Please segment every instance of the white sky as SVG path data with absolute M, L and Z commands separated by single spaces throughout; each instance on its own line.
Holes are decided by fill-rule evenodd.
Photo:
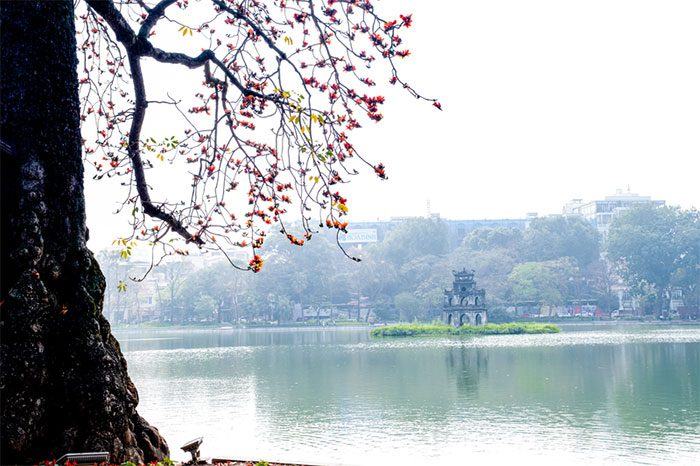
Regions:
M 371 160 L 387 165 L 389 181 L 381 182 L 370 172 L 358 177 L 346 189 L 352 220 L 369 220 L 406 215 L 425 215 L 427 202 L 445 218 L 489 218 L 522 217 L 528 212 L 557 213 L 570 198 L 599 199 L 621 187 L 687 208 L 700 205 L 700 1 L 595 0 L 591 1 L 541 0 L 438 1 L 386 0 L 374 3 L 391 16 L 413 12 L 414 24 L 403 37 L 412 54 L 402 69 L 403 77 L 425 94 L 440 98 L 443 113 L 396 90 L 387 92 L 383 121 L 356 131 L 355 142 Z M 117 236 L 128 233 L 128 225 L 116 222 L 111 213 L 120 199 L 109 185 L 87 181 L 88 220 L 94 249 L 106 246 Z

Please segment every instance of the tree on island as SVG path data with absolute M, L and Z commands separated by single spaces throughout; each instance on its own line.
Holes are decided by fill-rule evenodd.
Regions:
M 160 254 L 187 254 L 192 246 L 227 252 L 230 247 L 251 248 L 250 260 L 233 266 L 258 272 L 264 263 L 258 252 L 273 225 L 295 246 L 309 240 L 317 227 L 345 231 L 348 202 L 338 188 L 365 167 L 385 179 L 385 166 L 365 160 L 352 143 L 352 131 L 367 121 L 380 121 L 384 96 L 367 94 L 375 83 L 369 67 L 385 66 L 387 81 L 422 99 L 397 73 L 396 63 L 409 55 L 398 33 L 412 24 L 410 15 L 382 19 L 368 0 L 320 1 L 254 1 L 212 0 L 196 4 L 208 11 L 192 11 L 188 0 L 138 0 L 122 2 L 89 0 L 75 12 L 71 0 L 5 2 L 0 5 L 2 75 L 1 131 L 2 145 L 2 346 L 2 462 L 31 463 L 70 451 L 109 450 L 112 462 L 153 460 L 169 455 L 166 441 L 137 412 L 138 394 L 126 371 L 126 362 L 102 312 L 105 280 L 93 255 L 88 249 L 83 184 L 83 163 L 94 166 L 97 178 L 121 176 L 128 191 L 123 206 L 131 214 L 132 236 L 118 239 L 128 256 L 132 240 L 145 240 L 159 248 Z M 193 69 L 203 81 L 192 105 L 190 98 L 149 100 L 149 93 L 164 86 L 167 76 L 149 76 L 143 65 L 146 60 Z M 146 178 L 150 169 L 167 164 L 187 165 L 187 187 L 173 194 L 156 191 Z M 148 113 L 158 106 L 166 106 L 166 114 L 182 116 L 182 134 L 144 132 Z M 289 231 L 283 219 L 290 204 L 301 211 L 302 231 Z M 191 41 L 182 51 L 169 51 L 167 39 L 177 34 Z

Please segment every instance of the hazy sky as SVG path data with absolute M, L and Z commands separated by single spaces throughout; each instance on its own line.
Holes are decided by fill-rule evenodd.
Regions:
M 700 203 L 700 1 L 575 1 L 557 0 L 427 1 L 385 0 L 374 3 L 393 14 L 414 13 L 414 25 L 403 38 L 413 54 L 402 69 L 403 77 L 425 94 L 440 98 L 443 113 L 396 90 L 388 92 L 383 121 L 356 132 L 356 144 L 374 161 L 386 164 L 390 181 L 381 182 L 371 173 L 355 178 L 347 191 L 352 220 L 367 220 L 403 215 L 424 215 L 428 199 L 432 210 L 447 218 L 487 218 L 522 217 L 528 212 L 557 213 L 570 198 L 599 199 L 621 187 L 688 208 Z M 93 247 L 101 247 L 129 228 L 114 222 L 110 213 L 118 200 L 110 188 L 90 181 L 87 186 L 88 215 Z

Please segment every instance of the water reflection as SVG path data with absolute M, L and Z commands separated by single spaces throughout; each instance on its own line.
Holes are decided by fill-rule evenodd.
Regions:
M 615 328 L 570 331 L 557 335 L 511 336 L 460 339 L 370 340 L 366 329 L 275 331 L 124 332 L 118 335 L 142 397 L 141 410 L 175 446 L 196 435 L 205 435 L 204 450 L 213 454 L 284 459 L 320 463 L 385 464 L 434 464 L 439 461 L 490 461 L 506 459 L 548 462 L 556 458 L 570 463 L 611 462 L 692 463 L 700 446 L 700 328 Z

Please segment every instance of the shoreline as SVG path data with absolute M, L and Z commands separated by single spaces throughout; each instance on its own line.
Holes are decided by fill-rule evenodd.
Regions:
M 280 325 L 250 326 L 250 327 L 227 325 L 220 326 L 190 325 L 157 325 L 120 325 L 111 327 L 113 331 L 145 330 L 152 331 L 187 330 L 210 331 L 225 331 L 256 330 L 329 330 L 352 329 L 370 329 L 382 324 L 357 324 L 355 325 Z
M 249 331 L 264 330 L 273 330 L 277 331 L 286 330 L 339 330 L 346 329 L 350 330 L 379 328 L 398 324 L 398 322 L 383 322 L 383 323 L 344 325 L 273 325 L 253 326 L 247 327 L 239 326 L 181 325 L 120 325 L 111 327 L 113 331 L 179 331 L 184 330 L 207 331 L 236 331 L 245 330 Z M 498 324 L 521 324 L 525 323 L 554 324 L 565 326 L 582 326 L 593 325 L 598 326 L 633 325 L 676 326 L 700 326 L 700 320 L 631 320 L 627 319 L 623 320 L 595 319 L 588 320 L 572 319 L 540 319 L 536 320 L 517 320 Z

